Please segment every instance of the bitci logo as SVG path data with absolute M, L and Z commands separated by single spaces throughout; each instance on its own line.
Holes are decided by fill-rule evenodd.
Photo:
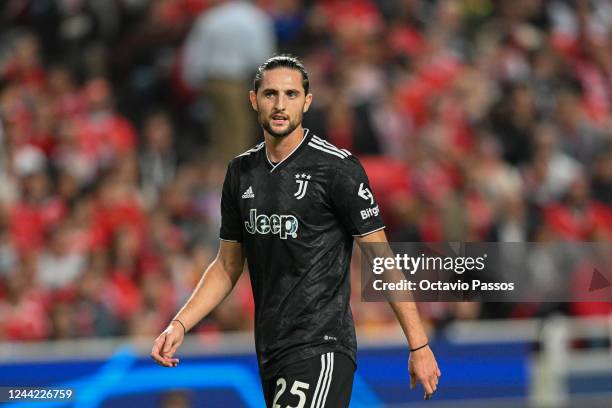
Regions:
M 358 194 L 358 196 L 365 200 L 370 202 L 370 205 L 374 205 L 374 197 L 372 193 L 369 188 L 364 186 L 364 183 L 361 183 L 359 187 Z

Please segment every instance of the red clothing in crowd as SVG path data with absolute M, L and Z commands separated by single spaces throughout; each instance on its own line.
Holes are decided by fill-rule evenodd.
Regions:
M 130 275 L 120 271 L 114 271 L 102 289 L 102 300 L 106 307 L 110 310 L 117 316 L 125 320 L 129 319 L 136 313 L 141 310 L 143 304 L 142 295 L 138 286 Z
M 30 340 L 42 340 L 48 337 L 50 333 L 50 324 L 47 318 L 47 300 L 46 295 L 41 289 L 29 289 L 21 293 L 15 304 L 7 301 L 0 302 L 0 332 L 3 331 L 7 340 L 19 341 Z
M 48 228 L 57 223 L 67 214 L 67 208 L 59 199 L 53 198 L 45 201 L 44 203 L 36 204 L 21 201 L 15 203 L 9 211 L 9 229 L 18 252 L 23 253 L 27 253 L 38 250 L 45 244 L 44 235 Z
M 95 114 L 82 118 L 75 122 L 78 144 L 87 157 L 97 160 L 108 160 L 109 158 L 131 152 L 135 149 L 137 140 L 135 129 L 129 121 L 120 115 L 108 112 L 99 114 Z
M 127 200 L 110 206 L 104 206 L 100 203 L 95 206 L 92 235 L 92 244 L 94 248 L 107 248 L 116 231 L 123 227 L 130 227 L 135 229 L 141 243 L 144 241 L 144 233 L 146 222 L 146 217 L 142 209 L 136 200 Z
M 612 238 L 612 209 L 602 204 L 593 202 L 586 205 L 584 209 L 580 210 L 575 210 L 568 206 L 560 203 L 551 205 L 543 210 L 543 214 L 545 222 L 550 229 L 558 238 L 566 240 L 587 241 L 591 240 L 594 234 L 600 231 L 608 233 Z

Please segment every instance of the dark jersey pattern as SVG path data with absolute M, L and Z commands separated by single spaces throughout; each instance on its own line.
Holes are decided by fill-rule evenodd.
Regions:
M 267 159 L 264 142 L 230 161 L 223 188 L 221 239 L 241 242 L 246 253 L 255 303 L 255 342 L 261 373 L 265 376 L 272 375 L 281 366 L 328 352 L 343 352 L 355 361 L 356 343 L 353 320 L 349 305 L 350 291 L 349 267 L 354 236 L 364 235 L 384 228 L 377 205 L 370 189 L 367 177 L 359 161 L 346 150 L 341 150 L 306 131 L 306 135 L 300 145 L 283 161 L 274 165 Z

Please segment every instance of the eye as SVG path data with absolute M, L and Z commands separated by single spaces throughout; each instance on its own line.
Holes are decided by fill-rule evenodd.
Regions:
M 290 98 L 294 98 L 298 96 L 298 93 L 295 91 L 288 91 L 287 94 Z
M 264 92 L 264 97 L 269 98 L 273 97 L 275 94 L 275 92 L 273 91 L 268 91 Z

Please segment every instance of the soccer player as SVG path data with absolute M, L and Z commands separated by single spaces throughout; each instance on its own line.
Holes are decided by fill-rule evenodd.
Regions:
M 255 305 L 255 342 L 266 405 L 271 408 L 300 407 L 348 407 L 356 363 L 356 337 L 349 302 L 350 293 L 349 270 L 353 239 L 360 244 L 371 242 L 387 242 L 382 221 L 366 175 L 360 163 L 349 151 L 335 147 L 302 127 L 302 118 L 312 102 L 307 71 L 297 58 L 282 55 L 271 58 L 259 67 L 249 97 L 264 133 L 264 142 L 234 158 L 229 164 L 222 191 L 220 245 L 217 257 L 208 267 L 190 298 L 155 342 L 150 356 L 165 367 L 175 367 L 179 361 L 174 355 L 188 331 L 213 310 L 231 291 L 242 272 L 245 258 L 248 262 Z M 411 347 L 409 366 L 412 387 L 421 381 L 427 399 L 435 392 L 440 372 L 413 302 L 390 302 Z

